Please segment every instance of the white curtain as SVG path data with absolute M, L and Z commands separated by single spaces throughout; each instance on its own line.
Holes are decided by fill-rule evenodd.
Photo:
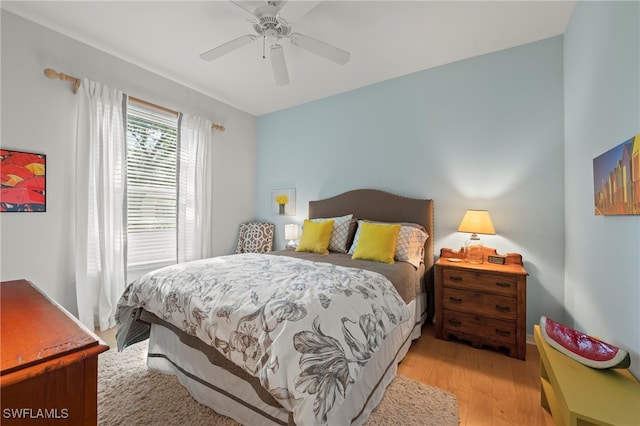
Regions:
M 212 168 L 212 121 L 182 113 L 179 124 L 178 163 L 177 254 L 177 261 L 181 262 L 211 257 L 213 252 L 212 245 L 212 193 L 213 189 Z
M 83 79 L 77 127 L 76 151 L 76 289 L 80 321 L 93 331 L 96 318 L 101 331 L 115 326 L 115 312 L 118 300 L 124 290 L 126 281 L 126 125 L 124 101 L 124 94 L 118 90 L 111 89 L 101 84 Z

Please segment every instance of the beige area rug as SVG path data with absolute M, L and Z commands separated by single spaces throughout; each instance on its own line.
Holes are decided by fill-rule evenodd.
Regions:
M 99 356 L 98 391 L 98 425 L 160 425 L 164 426 L 209 425 L 238 426 L 237 422 L 219 414 L 194 400 L 174 376 L 151 371 L 146 365 L 147 341 L 132 346 L 120 353 L 113 348 Z M 455 395 L 398 375 L 388 388 L 380 405 L 371 415 L 367 425 L 397 425 L 446 426 L 459 424 L 457 401 Z

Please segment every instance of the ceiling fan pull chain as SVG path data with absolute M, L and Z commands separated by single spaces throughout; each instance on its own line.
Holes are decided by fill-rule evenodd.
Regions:
M 263 36 L 263 53 L 262 58 L 265 59 L 266 59 L 266 53 L 265 48 L 266 50 L 266 36 Z

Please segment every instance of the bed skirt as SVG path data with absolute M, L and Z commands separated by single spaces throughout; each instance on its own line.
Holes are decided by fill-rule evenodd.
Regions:
M 244 370 L 223 364 L 217 365 L 222 356 L 212 363 L 212 358 L 215 354 L 206 355 L 202 350 L 197 349 L 198 343 L 185 336 L 180 336 L 180 331 L 152 321 L 147 362 L 149 368 L 163 373 L 176 375 L 181 383 L 197 401 L 213 409 L 220 414 L 230 417 L 243 424 L 260 424 L 283 425 L 293 424 L 293 416 L 261 387 L 257 379 L 248 375 Z M 417 298 L 408 305 L 414 321 L 406 321 L 387 337 L 384 343 L 363 369 L 358 380 L 347 388 L 346 401 L 328 419 L 328 424 L 345 424 L 344 419 L 351 419 L 351 424 L 358 425 L 365 424 L 370 414 L 381 401 L 386 388 L 396 376 L 398 363 L 404 358 L 413 340 L 420 336 L 422 325 L 426 317 L 426 296 Z

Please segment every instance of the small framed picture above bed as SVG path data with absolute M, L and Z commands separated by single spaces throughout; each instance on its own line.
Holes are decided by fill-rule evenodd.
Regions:
M 288 189 L 275 189 L 271 191 L 271 196 L 272 212 L 274 215 L 295 216 L 296 212 L 296 200 L 295 189 L 292 188 Z

